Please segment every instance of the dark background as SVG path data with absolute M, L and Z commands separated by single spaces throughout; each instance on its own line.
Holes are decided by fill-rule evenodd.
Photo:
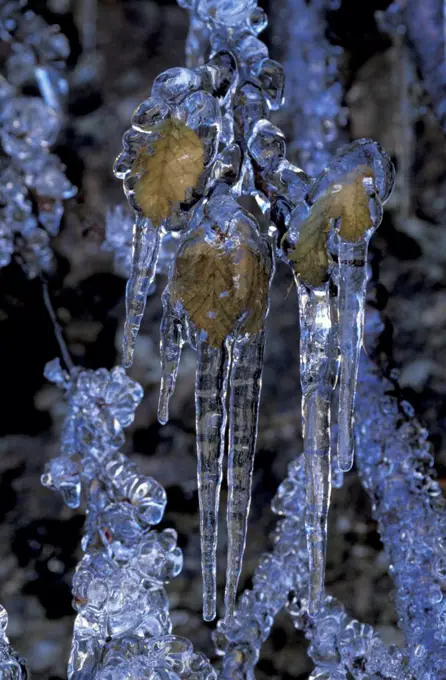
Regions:
M 387 7 L 388 2 L 344 0 L 340 9 L 327 14 L 326 34 L 331 42 L 345 48 L 342 75 L 350 118 L 342 138 L 373 137 L 383 144 L 399 168 L 405 168 L 371 249 L 373 261 L 380 274 L 379 298 L 393 326 L 392 356 L 402 390 L 430 431 L 440 479 L 446 476 L 445 419 L 446 359 L 446 221 L 445 186 L 446 148 L 443 133 L 429 106 L 411 46 L 403 39 L 398 41 L 378 27 L 373 11 Z M 81 3 L 70 0 L 29 1 L 29 6 L 52 23 L 59 23 L 71 44 L 70 70 L 71 86 L 66 125 L 55 150 L 66 165 L 68 177 L 79 187 L 79 195 L 67 202 L 60 235 L 53 241 L 59 268 L 50 282 L 50 293 L 74 361 L 88 368 L 111 367 L 117 362 L 124 314 L 124 280 L 113 274 L 112 257 L 101 249 L 107 207 L 124 201 L 121 185 L 112 175 L 112 166 L 133 108 L 149 94 L 152 79 L 164 69 L 183 64 L 188 15 L 173 2 L 102 0 L 98 4 L 96 75 L 87 85 L 75 84 L 82 54 L 76 21 Z M 83 515 L 64 507 L 60 498 L 40 486 L 39 478 L 46 460 L 57 454 L 64 409 L 59 392 L 42 378 L 43 365 L 59 353 L 44 305 L 40 281 L 28 281 L 17 264 L 0 271 L 0 355 L 2 359 L 2 398 L 0 453 L 0 597 L 10 616 L 8 633 L 15 648 L 28 659 L 35 680 L 64 678 L 73 621 L 69 581 L 79 557 Z M 159 375 L 158 358 L 160 295 L 166 282 L 160 277 L 155 294 L 149 299 L 132 376 L 144 386 L 145 398 L 128 433 L 126 451 L 167 488 L 168 506 L 163 526 L 175 526 L 185 558 L 184 572 L 168 586 L 175 632 L 190 638 L 196 647 L 212 657 L 211 626 L 202 622 L 193 401 L 194 353 L 185 351 L 169 424 L 162 428 L 156 421 Z M 261 551 L 268 549 L 274 521 L 269 505 L 288 463 L 301 449 L 297 302 L 288 269 L 279 264 L 272 294 L 252 506 L 243 581 L 246 587 Z M 399 642 L 386 561 L 367 498 L 354 471 L 347 476 L 343 488 L 334 492 L 330 523 L 327 583 L 329 592 L 336 595 L 354 616 L 377 627 L 386 641 Z M 305 640 L 295 632 L 285 615 L 280 615 L 263 650 L 256 679 L 306 679 L 312 667 L 305 654 Z M 260 3 L 269 12 L 270 26 L 264 35 L 273 57 L 284 48 L 281 2 Z M 219 578 L 220 596 L 224 585 L 225 528 L 222 520 Z M 401 66 L 407 69 L 409 86 L 402 91 L 398 76 Z M 289 115 L 285 107 L 281 122 Z

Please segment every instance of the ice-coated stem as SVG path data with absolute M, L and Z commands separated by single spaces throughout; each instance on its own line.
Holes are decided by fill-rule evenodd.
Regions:
M 228 483 L 228 505 L 227 509 L 228 549 L 225 598 L 226 619 L 233 615 L 246 540 L 247 527 L 251 496 L 252 479 L 257 433 L 259 406 L 261 390 L 265 335 L 263 330 L 254 336 L 242 336 L 234 342 L 230 384 Z
M 42 277 L 42 284 L 43 300 L 53 326 L 55 336 L 65 365 L 70 373 L 74 368 L 74 364 L 67 347 L 60 324 L 59 324 L 56 313 L 52 304 L 47 281 Z
M 363 338 L 365 300 L 367 277 L 367 254 L 369 239 L 364 238 L 359 242 L 355 243 L 339 240 L 338 252 L 339 260 L 339 341 L 341 360 L 338 423 L 338 459 L 341 470 L 349 471 L 353 465 L 354 455 L 353 425 L 354 417 L 354 405 L 361 347 Z
M 60 92 L 58 93 L 47 68 L 40 66 L 36 66 L 35 73 L 36 81 L 45 104 L 57 111 L 61 110 Z
M 180 322 L 174 316 L 172 312 L 169 288 L 164 291 L 162 298 L 163 306 L 163 314 L 160 331 L 161 380 L 158 410 L 158 421 L 163 425 L 167 423 L 169 418 L 169 401 L 174 392 L 183 342 L 181 334 Z
M 323 288 L 309 289 L 297 280 L 299 299 L 300 327 L 300 374 L 302 390 L 302 413 L 305 461 L 306 491 L 305 523 L 309 560 L 309 612 L 314 615 L 319 609 L 324 594 L 325 565 L 327 534 L 327 522 L 331 490 L 330 406 L 332 393 L 337 377 L 336 325 L 334 324 L 328 282 Z
M 196 420 L 196 434 L 198 465 L 197 471 L 200 513 L 201 557 L 202 563 L 203 591 L 203 619 L 209 621 L 216 617 L 216 557 L 218 530 L 218 514 L 227 418 L 226 404 L 231 351 L 229 339 L 224 346 L 215 348 L 204 342 L 199 342 L 197 348 L 197 362 L 195 392 Z
M 153 229 L 149 220 L 137 217 L 134 227 L 133 240 L 133 255 L 132 272 L 126 287 L 126 317 L 124 331 L 122 364 L 126 368 L 132 366 L 135 344 L 144 312 L 148 292 L 155 276 L 160 244 L 160 237 L 159 232 Z

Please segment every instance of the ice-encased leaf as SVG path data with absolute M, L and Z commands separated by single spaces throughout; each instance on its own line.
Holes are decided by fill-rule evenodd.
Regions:
M 226 232 L 209 222 L 199 228 L 180 245 L 176 260 L 171 286 L 172 297 L 183 305 L 185 310 L 197 329 L 204 332 L 208 343 L 213 346 L 221 346 L 227 335 L 233 331 L 244 315 L 243 326 L 248 332 L 257 333 L 262 325 L 268 298 L 269 274 L 265 266 L 262 253 L 250 243 L 242 241 L 237 233 L 237 216 L 231 230 Z
M 138 177 L 135 187 L 135 197 L 144 215 L 150 219 L 155 227 L 159 227 L 163 221 L 170 216 L 176 206 L 185 200 L 187 196 L 195 187 L 203 168 L 203 145 L 199 137 L 193 130 L 174 118 L 170 118 L 157 126 L 156 130 L 158 137 L 149 148 L 142 146 L 139 150 L 131 173 Z
M 375 141 L 368 139 L 361 139 L 341 148 L 317 178 L 308 193 L 307 199 L 310 204 L 314 203 L 320 196 L 328 191 L 330 186 L 345 183 L 345 177 L 362 167 L 367 168 L 371 171 L 378 196 L 381 202 L 387 201 L 393 189 L 395 173 L 394 167 L 390 158 L 383 148 Z
M 288 239 L 295 242 L 288 255 L 295 272 L 308 286 L 319 286 L 327 279 L 329 259 L 326 246 L 328 233 L 333 227 L 337 228 L 340 238 L 347 241 L 356 242 L 365 237 L 369 238 L 372 232 L 379 224 L 382 217 L 381 202 L 387 200 L 393 187 L 394 169 L 389 157 L 379 145 L 369 140 L 359 140 L 341 150 L 315 181 L 308 192 L 305 201 L 297 205 L 290 218 Z
M 327 278 L 329 260 L 326 248 L 326 244 L 329 227 L 325 214 L 325 205 L 317 203 L 310 212 L 304 203 L 297 206 L 290 216 L 290 230 L 295 228 L 298 235 L 297 243 L 288 256 L 295 273 L 309 286 L 321 286 Z

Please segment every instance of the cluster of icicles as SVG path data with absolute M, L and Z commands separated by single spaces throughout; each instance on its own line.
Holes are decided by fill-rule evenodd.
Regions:
M 233 614 L 246 539 L 258 419 L 266 320 L 275 258 L 280 257 L 291 266 L 299 295 L 300 325 L 300 366 L 303 400 L 302 408 L 306 475 L 306 526 L 310 565 L 309 612 L 316 613 L 323 594 L 327 518 L 330 495 L 330 410 L 339 374 L 337 455 L 340 468 L 347 472 L 353 464 L 352 431 L 356 380 L 363 330 L 368 242 L 382 220 L 382 206 L 391 193 L 394 179 L 393 164 L 380 146 L 369 140 L 359 140 L 341 150 L 315 181 L 286 160 L 284 134 L 265 118 L 281 99 L 279 79 L 272 95 L 274 63 L 268 58 L 269 79 L 251 79 L 240 55 L 220 49 L 204 67 L 170 69 L 155 79 L 151 97 L 138 107 L 123 141 L 124 149 L 115 164 L 115 174 L 124 181 L 126 195 L 135 213 L 132 274 L 127 284 L 123 366 L 131 367 L 134 347 L 164 235 L 174 231 L 182 234 L 169 274 L 169 282 L 163 294 L 163 316 L 161 324 L 161 358 L 162 374 L 158 417 L 161 424 L 167 423 L 169 398 L 173 395 L 183 343 L 189 343 L 197 352 L 195 399 L 203 585 L 203 616 L 208 621 L 216 616 L 216 555 L 219 500 L 224 454 L 228 448 L 228 548 L 225 602 L 227 618 Z

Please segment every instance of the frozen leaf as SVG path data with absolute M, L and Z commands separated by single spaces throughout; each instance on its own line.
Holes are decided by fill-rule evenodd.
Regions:
M 293 265 L 294 270 L 307 285 L 314 286 L 322 285 L 327 278 L 329 261 L 326 246 L 327 236 L 331 226 L 332 220 L 339 220 L 339 234 L 342 239 L 354 242 L 359 241 L 374 224 L 369 206 L 369 194 L 363 182 L 364 179 L 374 177 L 372 170 L 366 166 L 359 166 L 339 180 L 330 185 L 312 206 L 310 214 L 299 226 L 299 236 L 297 244 L 290 254 L 289 259 Z
M 139 204 L 144 215 L 150 219 L 155 227 L 159 227 L 163 220 L 169 217 L 177 205 L 186 200 L 187 196 L 196 186 L 204 164 L 204 152 L 202 143 L 196 132 L 174 118 L 170 118 L 151 130 L 159 136 L 149 148 L 141 147 L 131 173 L 140 175 L 135 188 L 136 199 Z
M 172 283 L 172 297 L 180 300 L 197 329 L 204 330 L 207 334 L 207 342 L 213 346 L 221 346 L 228 334 L 234 330 L 244 313 L 243 330 L 256 334 L 262 327 L 268 298 L 269 274 L 259 254 L 245 244 L 229 247 L 224 234 L 220 233 L 220 241 L 212 245 L 204 240 L 204 229 L 203 239 L 190 245 L 186 242 L 180 250 L 176 260 L 175 271 Z
M 374 176 L 370 168 L 364 166 L 360 166 L 346 176 L 344 180 L 341 184 L 333 184 L 331 190 L 327 198 L 329 218 L 334 219 L 340 218 L 341 222 L 339 230 L 339 234 L 342 239 L 355 242 L 361 239 L 369 229 L 374 226 L 369 207 L 369 196 L 363 182 L 364 178 L 373 178 Z
M 326 247 L 327 232 L 329 231 L 329 222 L 326 217 L 325 210 L 325 206 L 316 203 L 308 218 L 301 224 L 299 234 L 299 239 L 295 248 L 288 257 L 296 274 L 298 274 L 304 283 L 311 286 L 318 286 L 323 284 L 327 277 L 328 264 L 329 262 Z

